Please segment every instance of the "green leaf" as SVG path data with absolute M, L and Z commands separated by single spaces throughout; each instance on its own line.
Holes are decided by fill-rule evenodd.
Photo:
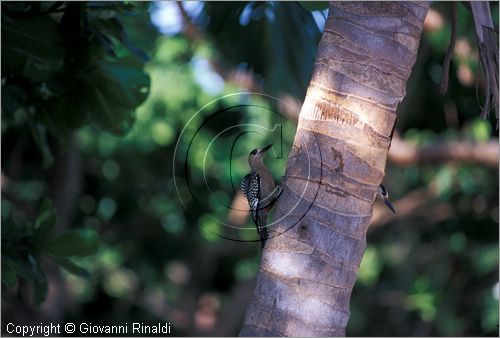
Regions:
M 2 283 L 3 283 L 8 287 L 14 287 L 17 279 L 15 268 L 12 262 L 4 258 L 3 260 L 2 258 L 1 267 L 1 272 L 2 276 L 1 277 Z
M 104 129 L 115 134 L 120 135 L 124 134 L 132 127 L 134 120 L 134 110 L 138 106 L 147 98 L 149 89 L 150 81 L 149 77 L 142 69 L 142 65 L 131 58 L 115 63 L 103 62 L 88 75 L 87 80 L 89 87 L 89 95 L 87 103 L 88 115 L 92 121 Z
M 34 274 L 33 283 L 33 292 L 35 301 L 38 306 L 45 300 L 48 290 L 48 284 L 47 277 L 38 260 L 33 259 L 32 261 Z
M 143 65 L 130 57 L 116 62 L 101 62 L 87 69 L 85 74 L 74 80 L 72 86 L 59 98 L 50 101 L 50 111 L 56 123 L 63 129 L 75 129 L 90 121 L 107 131 L 117 135 L 122 135 L 130 130 L 134 122 L 134 111 L 148 96 L 150 81 L 149 77 L 142 69 Z
M 30 265 L 28 261 L 20 258 L 14 257 L 3 257 L 2 255 L 2 263 L 5 261 L 9 261 L 16 273 L 18 275 L 24 279 L 29 282 L 33 281 L 32 271 Z
M 97 250 L 97 235 L 94 230 L 84 229 L 83 230 L 71 231 L 66 232 L 53 239 L 48 241 L 43 244 L 42 249 L 43 251 L 52 256 L 62 257 L 79 256 L 89 256 L 95 254 Z
M 48 144 L 47 135 L 47 131 L 46 126 L 42 124 L 37 122 L 31 117 L 29 113 L 24 114 L 27 118 L 27 120 L 31 130 L 33 138 L 35 142 L 39 148 L 42 154 L 43 160 L 43 167 L 46 169 L 52 165 L 54 161 L 54 156 L 53 158 L 52 152 Z
M 82 267 L 73 262 L 71 259 L 64 257 L 48 256 L 52 259 L 59 265 L 63 268 L 68 272 L 75 275 L 82 277 L 87 277 L 90 275 L 88 271 Z
M 49 198 L 45 198 L 42 203 L 39 214 L 36 220 L 34 225 L 36 236 L 40 239 L 46 236 L 54 226 L 56 220 L 53 205 Z
M 315 11 L 319 10 L 320 11 L 324 10 L 328 8 L 328 2 L 326 1 L 300 1 L 300 3 L 304 9 L 308 10 L 309 11 Z
M 80 128 L 86 123 L 88 123 L 88 112 L 86 108 L 89 96 L 87 93 L 89 89 L 87 84 L 82 79 L 77 77 L 78 78 L 60 79 L 58 83 L 65 83 L 68 88 L 63 88 L 58 92 L 58 97 L 50 99 L 47 104 L 51 119 L 51 122 L 55 125 L 51 128 L 54 132 L 69 134 L 72 130 Z
M 61 42 L 60 33 L 58 29 L 57 23 L 48 16 L 34 16 L 29 18 L 15 19 L 8 18 L 7 15 L 2 15 L 1 35 L 2 37 L 2 66 L 10 72 L 21 73 L 34 81 L 45 79 L 63 66 L 64 51 Z

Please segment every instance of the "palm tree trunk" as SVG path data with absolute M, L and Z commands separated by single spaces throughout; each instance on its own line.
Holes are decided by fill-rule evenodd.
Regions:
M 293 147 L 287 164 L 285 190 L 277 203 L 270 237 L 264 250 L 256 287 L 240 335 L 245 336 L 343 336 L 349 317 L 349 300 L 366 244 L 366 234 L 378 188 L 384 176 L 387 154 L 396 118 L 396 108 L 404 97 L 406 83 L 416 59 L 424 19 L 428 10 L 428 3 L 406 2 L 332 2 L 322 38 L 320 43 L 312 77 L 300 115 Z

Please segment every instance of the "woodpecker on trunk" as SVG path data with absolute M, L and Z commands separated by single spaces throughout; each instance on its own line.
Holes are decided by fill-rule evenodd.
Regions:
M 381 184 L 380 183 L 379 190 L 379 196 L 389 209 L 395 214 L 397 214 L 393 205 L 390 201 L 389 199 L 389 195 L 387 189 Z
M 268 213 L 272 207 L 272 205 L 282 192 L 281 186 L 275 187 L 273 176 L 263 161 L 265 154 L 272 146 L 271 144 L 261 149 L 257 148 L 250 153 L 248 160 L 251 170 L 249 174 L 244 177 L 241 183 L 241 190 L 246 197 L 250 208 L 252 218 L 260 238 L 261 244 L 261 248 L 263 248 L 268 237 L 268 231 L 266 222 Z

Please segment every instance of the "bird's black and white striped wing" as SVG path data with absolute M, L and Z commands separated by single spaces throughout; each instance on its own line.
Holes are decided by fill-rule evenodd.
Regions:
M 241 190 L 249 202 L 254 199 L 260 199 L 260 180 L 259 175 L 253 172 L 251 173 L 246 175 L 243 179 L 241 183 Z
M 258 210 L 258 206 L 260 198 L 260 178 L 258 174 L 252 172 L 244 177 L 241 183 L 241 189 L 243 193 L 246 197 L 251 211 L 252 218 L 255 224 L 257 224 L 258 218 L 257 212 Z

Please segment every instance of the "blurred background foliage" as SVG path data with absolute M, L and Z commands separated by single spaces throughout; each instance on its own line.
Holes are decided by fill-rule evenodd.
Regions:
M 242 241 L 257 239 L 248 218 L 235 231 L 221 225 L 233 217 L 229 206 L 235 206 L 235 189 L 247 170 L 246 158 L 250 149 L 273 142 L 275 155 L 272 167 L 276 180 L 282 175 L 295 130 L 296 120 L 308 83 L 327 12 L 325 3 L 240 2 L 236 3 L 166 2 L 2 2 L 2 313 L 4 322 L 37 323 L 44 321 L 108 324 L 169 321 L 176 335 L 236 335 L 239 331 L 261 257 L 257 242 L 236 242 L 223 239 L 218 234 Z M 348 335 L 498 335 L 498 167 L 473 162 L 400 163 L 388 162 L 385 184 L 402 215 L 390 217 L 384 207 L 376 204 L 366 251 L 352 297 Z M 396 136 L 415 146 L 431 146 L 439 142 L 466 141 L 480 146 L 499 137 L 495 119 L 479 119 L 484 81 L 480 68 L 472 18 L 467 8 L 457 4 L 457 41 L 451 64 L 449 91 L 444 97 L 438 93 L 443 59 L 450 37 L 449 3 L 434 2 L 427 18 L 418 58 L 408 85 L 408 94 L 399 109 Z M 234 146 L 230 172 L 228 147 L 245 128 L 220 133 L 236 124 L 254 124 L 266 127 L 244 134 Z M 498 28 L 498 3 L 491 3 L 494 22 Z M 235 94 L 244 91 L 257 91 L 274 96 Z M 234 107 L 204 125 L 200 126 L 226 107 Z

